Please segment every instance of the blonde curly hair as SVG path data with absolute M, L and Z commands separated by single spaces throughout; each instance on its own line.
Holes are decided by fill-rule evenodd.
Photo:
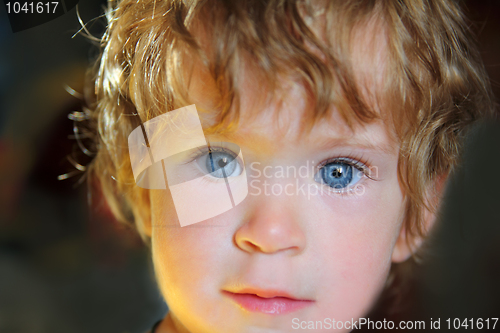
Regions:
M 439 176 L 450 173 L 458 163 L 464 135 L 472 123 L 493 113 L 493 100 L 490 86 L 471 32 L 458 3 L 454 1 L 412 0 L 344 0 L 340 1 L 288 0 L 124 0 L 110 2 L 106 14 L 108 25 L 101 42 L 102 53 L 93 72 L 89 111 L 96 130 L 97 153 L 89 169 L 98 179 L 112 211 L 119 220 L 141 228 L 138 219 L 149 219 L 149 192 L 134 185 L 127 145 L 128 134 L 141 123 L 161 114 L 192 103 L 187 92 L 189 81 L 185 71 L 197 60 L 207 69 L 218 91 L 216 110 L 217 125 L 208 130 L 220 131 L 238 127 L 240 88 L 239 70 L 245 61 L 261 76 L 270 95 L 278 88 L 275 83 L 278 77 L 290 77 L 300 81 L 313 98 L 314 106 L 308 120 L 311 125 L 329 115 L 330 105 L 334 105 L 348 124 L 365 123 L 381 118 L 393 128 L 400 143 L 399 177 L 406 199 L 406 217 L 405 226 L 408 238 L 425 235 L 426 230 L 421 222 L 424 209 L 435 210 L 426 195 L 427 186 Z M 377 93 L 384 105 L 383 112 L 376 112 L 367 101 L 367 97 L 355 76 L 352 60 L 352 45 L 356 32 L 374 20 L 382 30 L 387 56 L 382 83 Z

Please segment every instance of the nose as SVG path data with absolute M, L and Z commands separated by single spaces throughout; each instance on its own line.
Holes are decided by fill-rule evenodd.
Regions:
M 249 253 L 263 253 L 270 254 L 280 252 L 285 252 L 289 255 L 298 255 L 303 251 L 306 245 L 306 237 L 304 227 L 301 223 L 300 218 L 301 214 L 297 214 L 295 210 L 297 206 L 293 197 L 269 197 L 263 196 L 255 198 L 253 205 L 253 210 L 251 215 L 235 233 L 235 243 L 240 249 Z

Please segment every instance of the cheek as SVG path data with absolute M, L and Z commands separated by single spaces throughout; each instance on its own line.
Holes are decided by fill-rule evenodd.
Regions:
M 194 234 L 187 234 L 177 231 L 177 228 L 171 230 L 159 228 L 153 230 L 153 240 L 152 242 L 154 267 L 161 287 L 169 303 L 171 301 L 168 296 L 177 294 L 179 288 L 184 289 L 184 285 L 193 285 L 199 282 L 199 276 L 203 276 L 201 273 L 209 268 L 210 261 L 205 259 L 210 259 L 211 257 L 206 255 L 208 251 L 199 251 L 204 246 L 200 242 L 196 242 Z
M 152 254 L 155 272 L 160 290 L 171 312 L 193 327 L 203 327 L 214 318 L 224 318 L 220 304 L 221 297 L 220 292 L 221 278 L 227 274 L 222 256 L 221 248 L 217 246 L 219 234 L 210 228 L 183 227 L 163 228 L 159 227 L 153 230 Z
M 151 205 L 153 229 L 152 234 L 152 252 L 155 270 L 160 286 L 168 302 L 174 302 L 168 298 L 178 294 L 179 288 L 183 289 L 187 286 L 200 284 L 199 276 L 205 276 L 204 272 L 208 272 L 213 266 L 213 262 L 218 260 L 219 254 L 215 251 L 219 249 L 215 246 L 221 236 L 219 230 L 224 229 L 200 224 L 180 228 L 171 198 L 165 192 L 152 195 Z
M 385 182 L 384 184 L 370 183 L 362 194 L 343 197 L 328 195 L 322 196 L 320 202 L 321 207 L 315 207 L 315 211 L 322 215 L 319 219 L 327 222 L 324 227 L 330 230 L 330 234 L 338 241 L 347 252 L 354 254 L 364 255 L 366 259 L 390 255 L 399 233 L 402 221 L 403 205 L 403 196 L 396 178 Z
M 221 257 L 224 252 L 224 247 L 222 239 L 224 236 L 223 232 L 225 228 L 207 225 L 202 222 L 192 226 L 182 227 L 156 226 L 153 230 L 152 240 L 153 256 L 156 270 L 163 275 L 161 281 L 166 284 L 175 285 L 182 285 L 194 282 L 194 277 L 208 276 L 202 272 L 210 272 Z M 165 218 L 171 217 L 167 214 Z
M 347 317 L 358 316 L 368 311 L 383 287 L 385 283 L 391 264 L 392 251 L 397 238 L 402 220 L 401 215 L 403 204 L 403 198 L 398 187 L 387 186 L 380 188 L 376 191 L 366 191 L 362 196 L 350 198 L 343 198 L 332 196 L 326 196 L 317 202 L 315 207 L 311 207 L 309 211 L 314 212 L 314 219 L 320 222 L 311 237 L 319 241 L 315 243 L 318 265 L 323 265 L 321 285 L 329 286 L 329 293 L 325 293 L 324 300 L 330 309 L 337 309 L 338 313 Z

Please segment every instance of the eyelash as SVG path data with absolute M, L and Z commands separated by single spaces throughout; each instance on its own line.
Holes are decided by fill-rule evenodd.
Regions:
M 229 152 L 235 155 L 235 158 L 238 159 L 238 162 L 241 163 L 236 153 L 232 151 L 228 146 L 224 147 L 225 142 L 219 142 L 217 147 L 210 144 L 210 148 L 206 147 L 202 148 L 198 147 L 187 157 L 187 161 L 180 164 L 188 164 L 193 162 L 197 159 L 210 152 Z
M 370 175 L 370 168 L 371 162 L 367 160 L 364 160 L 362 156 L 358 157 L 351 155 L 344 156 L 331 158 L 330 158 L 319 163 L 317 167 L 317 171 L 321 170 L 324 166 L 330 163 L 344 163 L 356 168 L 362 172 L 368 179 L 376 181 L 378 180 L 374 178 Z

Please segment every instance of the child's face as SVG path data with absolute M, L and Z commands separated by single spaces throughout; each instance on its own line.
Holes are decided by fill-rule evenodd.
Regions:
M 403 196 L 397 178 L 398 145 L 391 140 L 385 126 L 380 122 L 359 126 L 352 132 L 334 111 L 330 119 L 320 121 L 308 135 L 300 131 L 308 104 L 307 97 L 298 85 L 292 86 L 282 98 L 260 107 L 258 115 L 252 118 L 259 97 L 248 82 L 242 102 L 240 123 L 237 132 L 223 136 L 208 135 L 207 139 L 214 148 L 221 142 L 231 142 L 240 146 L 244 157 L 250 192 L 245 200 L 231 210 L 208 220 L 187 227 L 171 226 L 178 220 L 168 191 L 151 190 L 152 236 L 153 259 L 160 287 L 176 322 L 181 323 L 191 332 L 289 332 L 309 321 L 322 321 L 325 326 L 334 321 L 350 321 L 366 314 L 383 287 L 392 261 L 402 259 L 400 232 L 403 220 Z M 208 89 L 199 73 L 192 86 L 197 106 L 201 105 Z M 370 168 L 369 179 L 353 165 L 349 176 L 349 163 L 363 163 Z M 343 184 L 352 190 L 341 194 L 329 186 Z M 300 166 L 307 166 L 309 174 L 300 171 L 295 178 L 292 170 L 299 170 Z

